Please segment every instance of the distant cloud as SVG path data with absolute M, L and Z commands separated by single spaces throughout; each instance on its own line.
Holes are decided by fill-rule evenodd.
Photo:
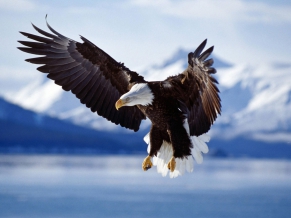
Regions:
M 70 7 L 66 9 L 66 12 L 74 14 L 78 14 L 80 15 L 84 14 L 88 14 L 95 13 L 96 12 L 96 8 L 92 7 Z
M 36 4 L 32 1 L 28 0 L 0 0 L 0 10 L 18 11 L 30 11 L 35 9 L 36 8 Z
M 165 0 L 156 1 L 158 0 L 130 0 L 131 4 L 142 7 L 147 7 L 155 9 L 159 12 L 163 14 L 170 15 L 183 18 L 198 19 L 196 18 L 209 19 L 216 19 L 224 21 L 225 20 L 232 21 L 230 20 L 236 21 L 265 22 L 291 22 L 291 7 L 289 6 L 270 5 L 266 3 L 257 1 L 229 0 L 224 0 L 220 1 L 214 0 L 183 0 L 179 1 Z

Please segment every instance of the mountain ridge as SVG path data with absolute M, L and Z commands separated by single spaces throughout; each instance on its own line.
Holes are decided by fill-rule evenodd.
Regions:
M 106 154 L 133 153 L 142 152 L 142 147 L 133 148 L 133 144 L 139 143 L 143 140 L 132 136 L 99 131 L 74 125 L 70 122 L 64 121 L 42 114 L 27 110 L 8 102 L 1 98 L 0 99 L 0 153 L 63 153 L 72 154 L 76 153 L 87 154 Z M 146 147 L 145 142 L 143 147 Z

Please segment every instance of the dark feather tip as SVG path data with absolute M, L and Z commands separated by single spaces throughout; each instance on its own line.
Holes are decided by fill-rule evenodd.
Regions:
M 194 59 L 195 58 L 199 57 L 205 46 L 207 42 L 207 39 L 205 39 L 198 47 L 194 52 L 193 57 L 194 55 Z

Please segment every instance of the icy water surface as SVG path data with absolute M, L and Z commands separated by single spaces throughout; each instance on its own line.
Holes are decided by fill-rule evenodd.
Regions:
M 138 156 L 24 156 L 10 156 L 2 155 L 0 159 L 0 217 L 14 218 L 19 217 L 23 218 L 74 217 L 193 217 L 213 218 L 217 217 L 258 218 L 279 217 L 277 218 L 291 217 L 291 161 L 279 160 L 263 160 L 241 159 L 232 160 L 216 159 L 206 159 L 202 165 L 195 165 L 194 172 L 175 179 L 165 178 L 156 173 L 156 168 L 144 172 L 140 169 L 144 157 Z

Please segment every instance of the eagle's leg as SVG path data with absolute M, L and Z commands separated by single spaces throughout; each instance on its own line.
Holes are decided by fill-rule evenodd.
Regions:
M 169 122 L 167 131 L 169 135 L 171 143 L 173 150 L 173 155 L 169 162 L 168 163 L 168 169 L 172 172 L 175 170 L 176 164 L 175 158 L 183 158 L 192 154 L 191 153 L 192 144 L 188 134 L 185 128 L 184 127 L 182 122 Z
M 152 125 L 151 127 L 150 134 L 150 149 L 149 154 L 144 160 L 142 164 L 142 167 L 144 171 L 145 171 L 151 168 L 153 165 L 151 161 L 151 159 L 154 155 L 158 154 L 157 153 L 160 149 L 163 142 L 163 140 L 161 132 L 156 126 Z

